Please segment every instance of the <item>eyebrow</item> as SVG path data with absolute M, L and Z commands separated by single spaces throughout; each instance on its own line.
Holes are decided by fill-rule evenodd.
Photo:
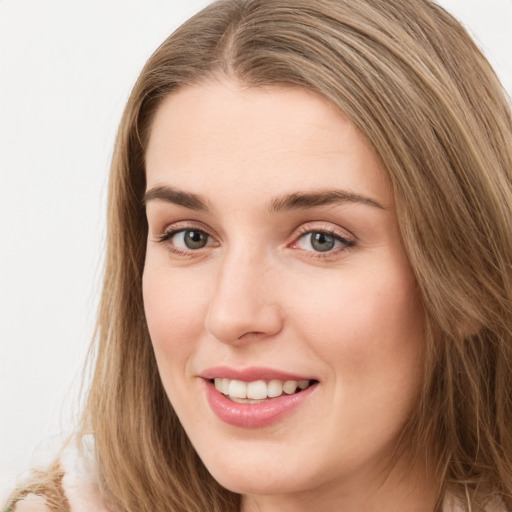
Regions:
M 272 200 L 269 205 L 269 212 L 274 213 L 295 210 L 299 210 L 341 203 L 357 203 L 385 210 L 386 208 L 373 198 L 342 190 L 334 190 L 330 189 L 325 191 L 304 192 L 295 192 Z M 167 186 L 156 186 L 146 192 L 143 200 L 145 204 L 153 200 L 160 200 L 188 208 L 194 210 L 209 213 L 210 210 L 205 199 L 198 195 Z
M 206 212 L 210 211 L 205 200 L 204 200 L 199 196 L 195 194 L 183 191 L 167 186 L 157 186 L 147 191 L 144 195 L 143 201 L 146 205 L 149 201 L 156 200 L 160 200 L 181 206 L 189 209 Z
M 342 190 L 331 190 L 302 193 L 298 192 L 287 195 L 281 198 L 274 199 L 270 205 L 270 212 L 279 212 L 293 210 L 299 210 L 340 203 L 358 203 L 374 207 L 385 210 L 386 208 L 373 198 L 368 197 L 358 194 Z

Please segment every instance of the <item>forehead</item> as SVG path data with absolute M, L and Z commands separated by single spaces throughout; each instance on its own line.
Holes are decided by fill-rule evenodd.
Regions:
M 335 106 L 319 95 L 304 89 L 287 87 L 245 88 L 230 81 L 213 81 L 202 85 L 184 88 L 166 98 L 157 111 L 151 129 L 146 156 L 146 164 L 148 187 L 163 184 L 200 188 L 211 191 L 226 185 L 226 181 L 254 189 L 267 188 L 278 194 L 287 192 L 298 185 L 317 188 L 343 188 L 379 198 L 385 204 L 392 204 L 392 196 L 388 177 L 383 165 L 370 144 Z

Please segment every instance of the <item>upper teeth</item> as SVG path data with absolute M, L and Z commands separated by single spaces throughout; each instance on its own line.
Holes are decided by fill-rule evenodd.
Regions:
M 289 381 L 273 380 L 268 381 L 261 380 L 249 382 L 224 378 L 215 378 L 214 382 L 216 389 L 225 395 L 229 395 L 230 398 L 249 399 L 259 400 L 269 398 L 278 397 L 284 393 L 288 394 L 292 394 L 296 392 L 298 388 L 302 390 L 309 386 L 309 380 L 287 380 Z

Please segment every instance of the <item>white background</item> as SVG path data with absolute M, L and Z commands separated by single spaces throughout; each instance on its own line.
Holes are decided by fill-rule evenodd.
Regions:
M 204 0 L 45 0 L 0 0 L 0 239 L 1 243 L 0 450 L 0 499 L 4 497 L 24 470 L 43 459 L 39 454 L 51 451 L 48 446 L 72 430 L 79 406 L 78 400 L 83 363 L 92 332 L 99 293 L 104 233 L 105 200 L 109 165 L 116 128 L 131 87 L 145 61 L 157 46 L 174 28 L 208 2 Z M 441 0 L 442 4 L 466 24 L 488 56 L 508 90 L 512 94 L 512 0 Z

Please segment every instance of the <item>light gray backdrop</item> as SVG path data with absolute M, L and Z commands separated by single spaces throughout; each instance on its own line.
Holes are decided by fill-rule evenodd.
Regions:
M 159 43 L 180 23 L 208 2 L 204 0 L 0 0 L 0 238 L 1 242 L 0 465 L 0 498 L 4 497 L 24 469 L 44 459 L 63 435 L 72 431 L 77 412 L 81 369 L 93 328 L 101 269 L 107 175 L 115 133 L 125 101 L 142 65 Z M 466 24 L 490 59 L 508 90 L 512 93 L 512 0 L 441 0 L 442 4 Z

